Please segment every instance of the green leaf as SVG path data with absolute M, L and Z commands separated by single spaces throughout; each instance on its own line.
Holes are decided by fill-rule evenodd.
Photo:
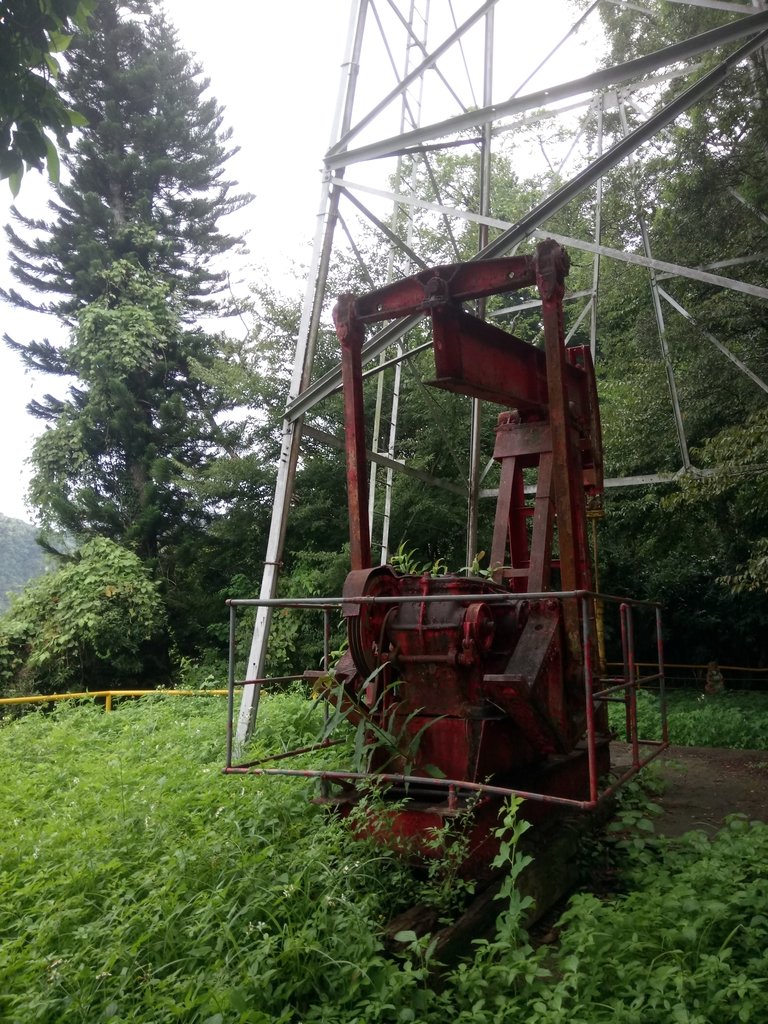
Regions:
M 16 198 L 19 192 L 23 175 L 23 166 L 21 166 L 10 173 L 8 177 L 9 185 L 13 197 Z
M 411 930 L 401 930 L 394 935 L 394 941 L 405 944 L 417 941 L 417 936 L 415 932 Z
M 65 51 L 69 46 L 73 38 L 73 34 L 68 34 L 56 32 L 51 32 L 49 36 L 50 42 L 50 52 L 56 53 Z
M 48 175 L 52 183 L 58 184 L 60 179 L 60 162 L 58 152 L 55 146 L 50 139 L 46 138 L 46 159 Z

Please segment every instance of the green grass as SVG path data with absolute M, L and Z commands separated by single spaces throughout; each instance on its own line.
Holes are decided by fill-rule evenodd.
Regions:
M 671 743 L 686 746 L 721 747 L 763 750 L 768 748 L 768 693 L 745 691 L 726 691 L 716 696 L 707 696 L 698 691 L 684 690 L 671 690 L 667 695 L 669 734 Z M 645 739 L 660 739 L 660 718 L 658 696 L 653 692 L 646 691 L 638 693 L 638 725 L 641 737 Z M 611 724 L 621 739 L 624 733 L 624 709 L 620 704 L 609 705 Z
M 400 959 L 385 956 L 380 932 L 386 918 L 424 895 L 424 888 L 393 854 L 356 839 L 342 822 L 310 803 L 311 786 L 294 780 L 221 776 L 225 708 L 219 698 L 171 701 L 160 698 L 122 704 L 111 716 L 87 703 L 5 722 L 0 729 L 0 1017 L 3 1024 L 91 1024 L 95 1022 L 158 1024 L 300 1024 L 470 1024 L 615 1024 L 724 1024 L 740 1021 L 762 1024 L 768 1019 L 768 826 L 736 820 L 712 841 L 696 833 L 676 846 L 651 838 L 632 847 L 622 865 L 628 894 L 607 902 L 584 894 L 570 902 L 559 948 L 534 950 L 520 927 L 519 900 L 509 887 L 494 941 L 475 945 L 435 988 L 428 940 L 413 941 Z M 264 698 L 262 743 L 269 751 L 316 735 L 318 708 L 298 694 Z M 512 848 L 507 856 L 513 868 L 520 865 Z

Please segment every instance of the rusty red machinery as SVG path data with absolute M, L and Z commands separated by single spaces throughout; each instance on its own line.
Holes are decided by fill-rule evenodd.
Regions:
M 587 786 L 585 751 L 574 752 L 585 731 L 583 623 L 578 599 L 537 596 L 548 591 L 592 591 L 585 496 L 602 492 L 601 436 L 594 373 L 588 348 L 564 346 L 562 304 L 569 259 L 560 246 L 547 240 L 531 255 L 436 267 L 363 296 L 342 295 L 333 313 L 342 353 L 352 570 L 343 589 L 350 648 L 335 670 L 346 691 L 350 717 L 369 716 L 373 744 L 378 728 L 397 738 L 403 752 L 395 756 L 385 744 L 374 752 L 371 769 L 430 778 L 430 774 L 480 784 L 487 780 L 525 783 L 527 768 L 550 769 L 550 790 L 573 797 Z M 366 324 L 422 312 L 431 318 L 436 375 L 433 386 L 501 405 L 494 456 L 500 463 L 501 474 L 491 552 L 492 579 L 399 574 L 389 566 L 371 567 L 361 355 Z M 541 298 L 544 335 L 543 351 L 467 311 L 462 303 L 536 284 Z M 523 473 L 536 469 L 536 492 L 531 507 L 526 504 Z M 361 604 L 354 598 L 408 598 L 400 603 Z M 605 734 L 598 746 L 602 769 L 607 770 Z M 421 794 L 434 809 L 436 802 L 427 782 Z
M 586 503 L 603 489 L 602 445 L 595 376 L 588 347 L 565 347 L 562 304 L 569 257 L 559 245 L 548 239 L 533 254 L 435 267 L 362 296 L 341 295 L 333 313 L 341 348 L 351 563 L 341 602 L 350 645 L 336 666 L 333 699 L 346 719 L 361 730 L 369 757 L 365 772 L 263 768 L 264 760 L 226 769 L 319 777 L 325 781 L 322 800 L 346 811 L 355 805 L 373 779 L 396 808 L 386 827 L 419 843 L 434 827 L 472 807 L 475 863 L 486 863 L 501 799 L 513 793 L 525 797 L 528 816 L 536 818 L 558 806 L 590 809 L 643 764 L 636 726 L 632 602 L 620 604 L 624 664 L 619 676 L 609 677 L 599 663 Z M 432 386 L 500 405 L 494 453 L 500 476 L 488 576 L 404 574 L 389 565 L 372 565 L 368 517 L 367 461 L 362 366 L 366 325 L 420 313 L 430 319 L 436 372 Z M 466 310 L 464 303 L 536 285 L 540 296 L 544 345 L 539 349 Z M 612 784 L 599 783 L 610 768 L 606 704 L 610 699 L 625 702 L 633 766 Z M 663 683 L 660 618 L 656 610 L 659 671 L 651 678 Z M 533 496 L 526 496 L 525 473 L 536 481 Z M 652 744 L 654 757 L 664 744 Z

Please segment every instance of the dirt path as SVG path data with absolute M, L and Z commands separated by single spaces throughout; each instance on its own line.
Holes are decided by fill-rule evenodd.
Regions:
M 677 836 L 694 829 L 715 833 L 728 815 L 737 813 L 768 822 L 768 751 L 735 750 L 722 748 L 699 748 L 672 746 L 657 761 L 666 784 L 665 792 L 656 801 L 664 808 L 664 814 L 656 822 L 656 832 L 668 836 Z M 615 760 L 623 760 L 628 751 L 622 744 L 614 744 Z

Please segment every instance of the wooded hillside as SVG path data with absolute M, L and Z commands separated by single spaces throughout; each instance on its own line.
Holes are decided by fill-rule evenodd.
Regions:
M 19 592 L 30 581 L 45 571 L 45 559 L 43 550 L 37 543 L 36 539 L 38 531 L 35 527 L 21 520 L 9 517 L 0 513 L 0 609 L 5 609 L 9 602 L 8 592 Z

